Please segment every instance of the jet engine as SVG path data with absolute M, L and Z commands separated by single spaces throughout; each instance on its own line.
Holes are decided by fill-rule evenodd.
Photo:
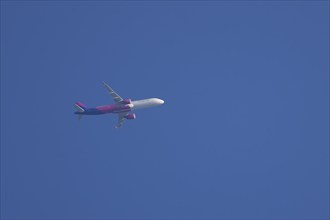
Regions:
M 124 117 L 129 120 L 135 119 L 136 117 L 135 113 L 131 113 L 125 116 Z
M 132 103 L 131 99 L 127 98 L 124 99 L 120 102 L 123 104 L 132 104 Z

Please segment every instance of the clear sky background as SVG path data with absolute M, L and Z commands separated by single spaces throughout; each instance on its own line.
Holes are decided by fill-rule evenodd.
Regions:
M 246 1 L 137 1 L 67 1 L 1 1 L 1 218 L 63 218 L 127 218 L 158 218 L 271 219 L 329 219 L 329 1 L 274 1 L 268 2 Z M 102 81 L 109 83 L 121 96 L 136 99 L 157 97 L 166 101 L 161 107 L 136 111 L 137 120 L 126 121 L 121 129 L 115 129 L 117 115 L 90 116 L 78 121 L 74 113 L 73 103 L 78 100 L 89 106 L 108 104 L 113 102 L 102 85 Z

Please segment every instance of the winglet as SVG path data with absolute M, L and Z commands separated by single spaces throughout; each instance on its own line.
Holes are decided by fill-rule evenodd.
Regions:
M 113 90 L 112 89 L 107 83 L 103 81 L 103 85 L 109 90 L 109 89 Z

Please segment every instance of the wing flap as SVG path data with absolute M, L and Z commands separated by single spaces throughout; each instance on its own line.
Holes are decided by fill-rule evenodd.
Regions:
M 116 128 L 120 128 L 122 125 L 124 121 L 125 117 L 127 114 L 118 114 L 118 121 L 116 126 L 114 127 Z
M 108 91 L 110 95 L 111 95 L 113 99 L 116 103 L 119 103 L 124 100 L 110 87 L 110 86 L 104 82 L 103 83 L 105 87 Z

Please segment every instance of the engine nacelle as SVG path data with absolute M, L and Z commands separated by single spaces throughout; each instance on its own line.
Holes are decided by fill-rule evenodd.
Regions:
M 136 118 L 136 117 L 135 113 L 131 113 L 126 116 L 124 116 L 126 119 L 131 120 Z
M 124 99 L 120 102 L 123 104 L 132 104 L 132 103 L 131 99 L 127 98 Z

